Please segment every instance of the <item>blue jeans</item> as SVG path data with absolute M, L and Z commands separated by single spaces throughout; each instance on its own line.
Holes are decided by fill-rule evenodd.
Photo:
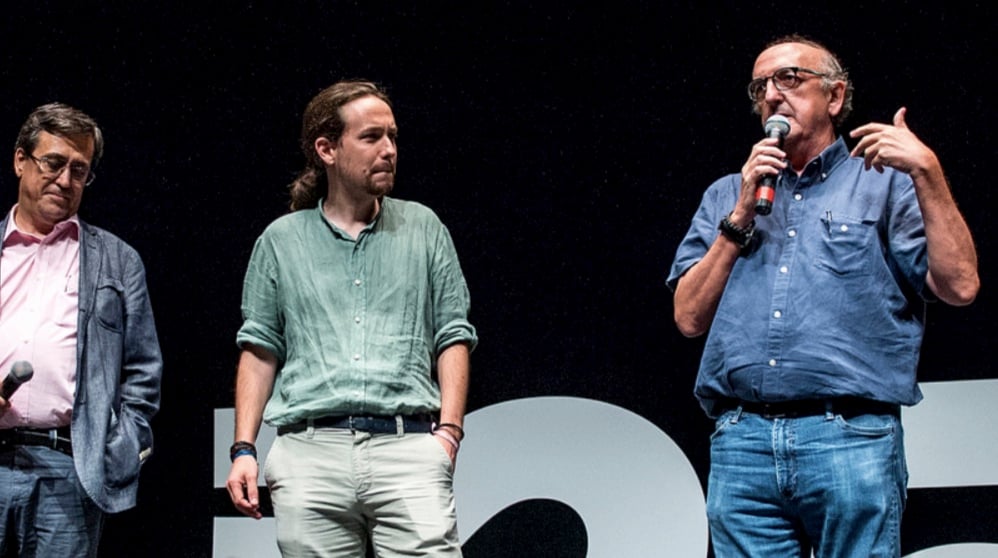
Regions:
M 21 558 L 68 557 L 95 557 L 105 514 L 87 497 L 77 478 L 72 457 L 50 448 L 39 446 L 19 446 L 0 452 L 0 556 L 15 553 Z
M 711 465 L 708 485 L 707 510 L 714 553 L 719 558 L 735 557 L 796 558 L 809 556 L 812 550 L 817 558 L 900 557 L 900 520 L 906 497 L 907 473 L 900 420 L 894 415 L 861 415 L 849 418 L 829 413 L 811 417 L 770 419 L 738 409 L 720 415 L 711 442 Z

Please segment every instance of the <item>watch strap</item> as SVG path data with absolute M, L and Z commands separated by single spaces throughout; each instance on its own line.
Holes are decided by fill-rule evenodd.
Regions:
M 741 227 L 733 223 L 730 219 L 730 214 L 719 223 L 718 229 L 723 235 L 743 249 L 745 249 L 750 244 L 755 228 L 755 223 L 754 218 L 747 227 Z

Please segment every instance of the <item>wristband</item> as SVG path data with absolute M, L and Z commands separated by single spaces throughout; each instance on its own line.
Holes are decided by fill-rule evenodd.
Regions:
M 254 444 L 246 441 L 236 441 L 230 448 L 230 461 L 235 461 L 236 458 L 246 455 L 251 455 L 256 461 L 257 457 L 257 452 Z
M 234 461 L 239 457 L 248 455 L 253 457 L 255 460 L 257 456 L 254 450 L 248 449 L 242 449 L 230 454 L 230 460 Z

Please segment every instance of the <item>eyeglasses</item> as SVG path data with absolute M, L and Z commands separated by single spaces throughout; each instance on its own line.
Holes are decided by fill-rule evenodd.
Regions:
M 755 79 L 750 82 L 747 89 L 749 97 L 753 102 L 757 102 L 765 97 L 768 80 L 772 80 L 774 85 L 778 91 L 785 91 L 793 89 L 799 86 L 805 80 L 798 74 L 802 72 L 820 77 L 829 77 L 830 74 L 818 72 L 810 69 L 797 67 L 786 67 L 777 70 L 769 76 Z
M 71 181 L 88 186 L 94 181 L 96 177 L 89 166 L 81 163 L 69 164 L 69 160 L 62 157 L 46 155 L 41 157 L 36 157 L 29 154 L 28 157 L 35 161 L 43 175 L 52 178 L 60 176 L 65 169 L 69 166 L 69 173 Z

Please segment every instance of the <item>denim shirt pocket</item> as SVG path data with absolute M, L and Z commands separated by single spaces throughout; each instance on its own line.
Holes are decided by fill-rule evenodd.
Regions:
M 874 270 L 870 264 L 868 257 L 868 251 L 881 245 L 876 240 L 877 229 L 874 224 L 858 219 L 826 212 L 821 218 L 823 232 L 821 245 L 816 249 L 814 265 L 838 276 L 864 276 L 872 274 Z

